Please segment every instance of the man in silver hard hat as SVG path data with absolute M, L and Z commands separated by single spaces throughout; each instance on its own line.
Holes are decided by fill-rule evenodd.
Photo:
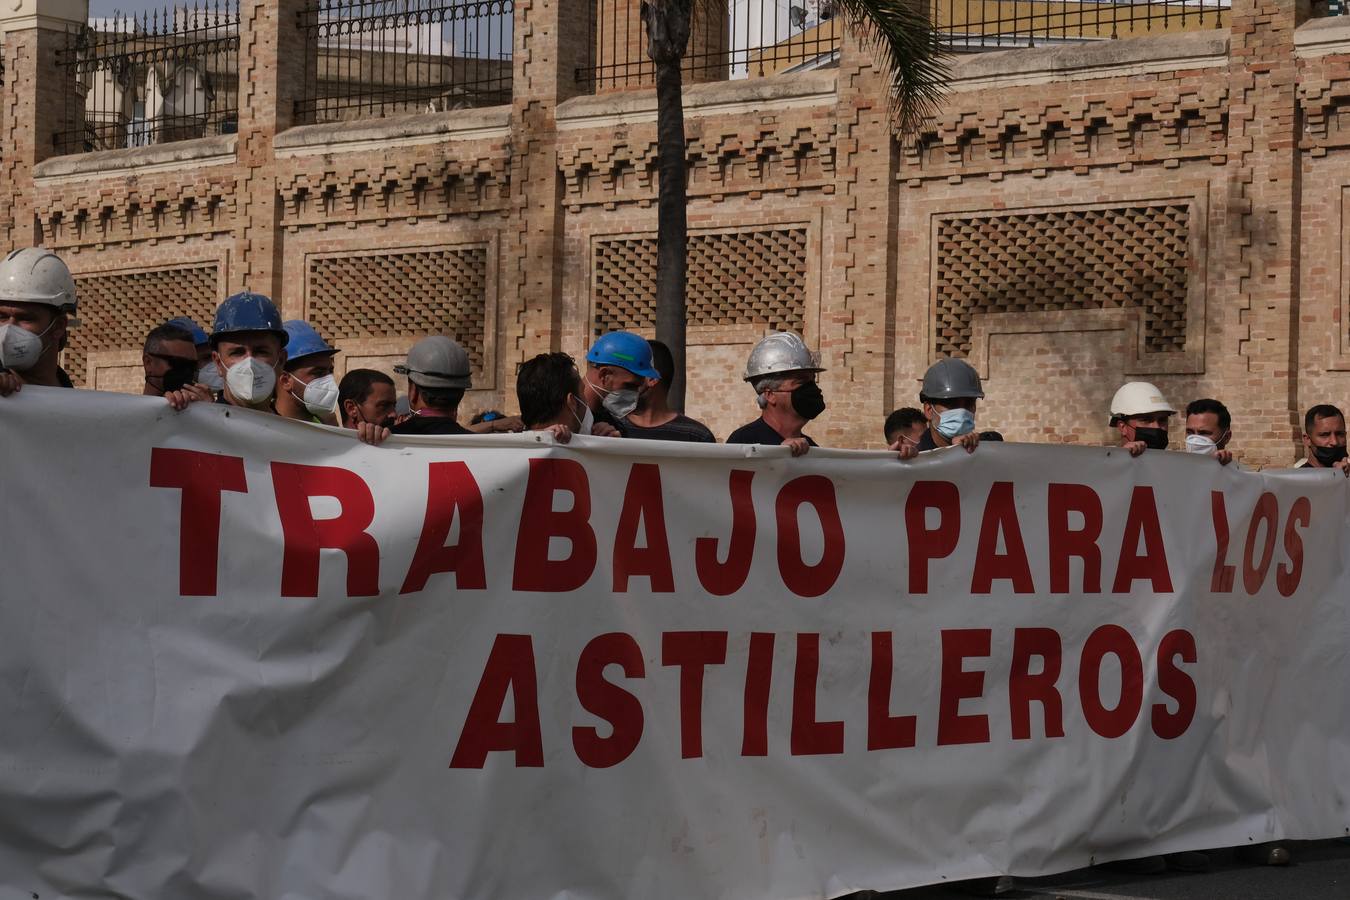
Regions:
M 1168 429 L 1170 418 L 1176 412 L 1156 386 L 1146 382 L 1128 382 L 1118 389 L 1111 402 L 1109 425 L 1117 430 L 1121 447 L 1134 457 L 1139 457 L 1146 449 L 1166 450 L 1169 442 Z
M 962 446 L 968 452 L 973 452 L 979 444 L 979 434 L 974 430 L 978 403 L 984 396 L 979 375 L 971 365 L 962 359 L 945 358 L 937 361 L 925 372 L 920 393 L 920 400 L 928 426 L 915 445 L 918 452 L 922 452 L 953 446 Z
M 816 376 L 824 370 L 799 335 L 789 332 L 777 332 L 762 339 L 751 351 L 744 378 L 755 390 L 757 403 L 762 412 L 760 418 L 735 430 L 726 441 L 730 444 L 787 445 L 793 456 L 801 456 L 817 444 L 802 429 L 825 410 L 826 405 Z
M 470 358 L 460 343 L 446 336 L 436 335 L 421 339 L 410 349 L 405 363 L 394 370 L 408 378 L 409 417 L 391 428 L 392 433 L 403 435 L 466 435 L 474 433 L 457 423 L 458 408 L 465 392 L 470 386 Z
M 75 283 L 65 263 L 53 253 L 43 248 L 28 248 L 10 252 L 0 263 L 0 396 L 7 396 L 27 385 L 73 387 L 71 380 L 59 363 L 59 354 L 66 346 L 70 321 L 76 310 Z

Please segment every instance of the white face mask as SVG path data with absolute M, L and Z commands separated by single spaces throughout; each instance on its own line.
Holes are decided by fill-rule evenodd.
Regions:
M 592 412 L 589 405 L 582 403 L 584 413 L 582 417 L 578 418 L 573 408 L 572 413 L 578 424 L 576 431 L 577 434 L 586 435 L 592 434 L 594 419 Z
M 635 411 L 638 405 L 639 393 L 636 389 L 627 388 L 608 391 L 597 385 L 588 383 L 602 399 L 602 405 L 608 413 L 617 419 L 623 419 Z
M 221 376 L 218 368 L 214 361 L 209 361 L 199 368 L 196 379 L 198 384 L 204 385 L 213 391 L 218 392 L 224 388 L 224 380 Z
M 29 370 L 39 361 L 47 348 L 42 339 L 55 322 L 39 334 L 13 324 L 0 325 L 0 366 L 17 371 Z
M 1216 453 L 1218 449 L 1217 443 L 1206 436 L 1202 435 L 1187 435 L 1185 439 L 1186 452 L 1197 454 L 1212 455 Z
M 273 394 L 276 384 L 277 375 L 273 367 L 253 357 L 248 357 L 228 367 L 225 380 L 232 396 L 244 404 L 259 405 Z
M 291 377 L 296 381 L 305 385 L 303 396 L 295 398 L 303 403 L 308 411 L 317 416 L 333 415 L 336 411 L 339 394 L 338 384 L 334 376 L 330 374 L 315 379 L 307 384 L 293 375 Z

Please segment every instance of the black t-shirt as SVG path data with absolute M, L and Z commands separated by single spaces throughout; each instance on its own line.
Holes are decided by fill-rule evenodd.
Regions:
M 619 426 L 622 435 L 626 438 L 688 442 L 716 443 L 716 439 L 712 432 L 702 423 L 681 414 L 665 424 L 652 427 L 639 426 L 628 419 L 622 420 Z
M 932 429 L 930 428 L 925 430 L 916 445 L 917 450 L 921 452 L 938 449 L 938 446 L 932 436 Z
M 64 368 L 58 366 L 57 373 L 58 386 L 64 388 L 74 388 L 73 382 L 69 375 Z
M 726 444 L 782 445 L 784 438 L 761 418 L 754 421 L 735 430 L 727 439 Z M 804 435 L 809 445 L 813 447 L 818 446 L 812 438 Z
M 413 415 L 403 423 L 392 426 L 390 430 L 394 435 L 468 435 L 473 433 L 453 419 L 447 417 L 437 416 Z

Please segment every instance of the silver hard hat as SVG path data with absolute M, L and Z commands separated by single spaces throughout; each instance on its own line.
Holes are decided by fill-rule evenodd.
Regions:
M 941 400 L 961 398 L 970 398 L 983 399 L 984 395 L 978 373 L 968 362 L 957 358 L 944 358 L 933 364 L 924 375 L 921 391 L 921 397 L 933 400 Z
M 819 364 L 816 355 L 810 351 L 800 336 L 791 332 L 776 332 L 765 337 L 756 344 L 749 356 L 744 381 L 752 381 L 763 376 L 795 371 L 825 372 Z
M 468 354 L 460 344 L 448 337 L 437 335 L 424 338 L 413 345 L 408 354 L 406 364 L 393 367 L 396 373 L 407 376 L 411 382 L 421 387 L 437 389 L 466 389 L 470 387 L 470 362 Z

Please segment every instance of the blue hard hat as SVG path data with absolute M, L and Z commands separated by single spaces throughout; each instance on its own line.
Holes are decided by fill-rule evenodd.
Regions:
M 632 332 L 614 331 L 603 335 L 595 341 L 586 355 L 586 362 L 598 366 L 606 365 L 622 368 L 647 379 L 659 379 L 660 375 L 654 368 L 651 348 L 646 339 Z
M 302 320 L 289 320 L 282 325 L 289 337 L 287 345 L 288 365 L 303 357 L 318 354 L 334 354 L 340 351 L 326 343 L 317 331 L 308 323 Z
M 194 344 L 199 347 L 209 343 L 209 337 L 206 333 L 192 318 L 184 316 L 185 317 L 178 317 L 168 320 L 165 324 L 177 327 L 190 333 Z
M 258 331 L 274 333 L 280 338 L 284 348 L 290 338 L 283 327 L 280 315 L 274 303 L 264 295 L 244 290 L 227 298 L 217 309 L 211 336 L 213 345 L 223 336 L 232 333 Z

